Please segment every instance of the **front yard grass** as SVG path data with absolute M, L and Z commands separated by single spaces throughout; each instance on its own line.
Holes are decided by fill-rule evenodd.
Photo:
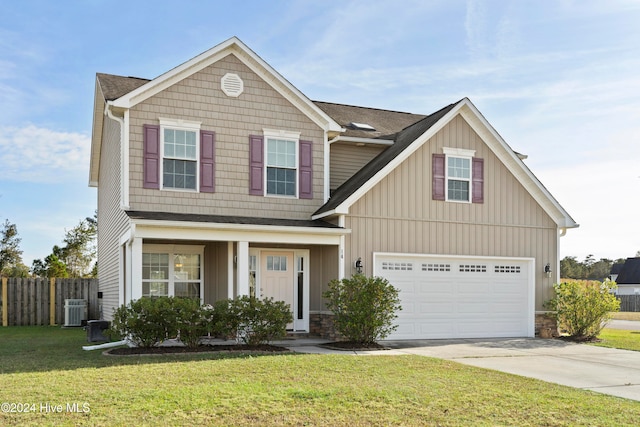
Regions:
M 597 337 L 602 341 L 592 343 L 593 345 L 627 350 L 640 351 L 640 331 L 623 330 L 604 328 Z
M 287 425 L 417 425 L 452 426 L 467 425 L 570 426 L 585 425 L 612 426 L 637 425 L 640 403 L 623 399 L 431 358 L 416 356 L 287 355 L 252 356 L 248 355 L 201 354 L 184 356 L 108 357 L 97 351 L 87 352 L 80 348 L 87 343 L 83 330 L 42 327 L 0 327 L 0 403 L 33 405 L 28 413 L 0 413 L 0 425 Z M 52 412 L 60 406 L 62 413 Z

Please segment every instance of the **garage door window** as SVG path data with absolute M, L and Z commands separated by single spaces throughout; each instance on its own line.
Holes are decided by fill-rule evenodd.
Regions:
M 521 270 L 519 266 L 515 266 L 511 265 L 511 266 L 500 265 L 496 265 L 494 271 L 496 273 L 502 273 L 519 274 Z
M 382 269 L 385 270 L 406 271 L 412 271 L 413 269 L 413 264 L 411 263 L 397 262 L 383 262 L 382 265 Z
M 422 271 L 437 272 L 449 272 L 451 269 L 451 265 L 449 264 L 422 264 Z
M 459 267 L 459 272 L 464 272 L 485 273 L 487 268 L 486 265 L 479 265 L 465 264 L 461 264 Z

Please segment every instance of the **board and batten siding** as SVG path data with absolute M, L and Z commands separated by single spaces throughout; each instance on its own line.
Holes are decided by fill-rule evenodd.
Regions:
M 558 256 L 557 249 L 558 227 L 552 219 L 508 170 L 460 115 L 448 124 L 352 206 L 346 218 L 346 228 L 352 231 L 346 235 L 345 255 L 348 274 L 353 272 L 351 268 L 352 261 L 361 256 L 365 266 L 364 274 L 373 274 L 373 252 L 513 257 L 530 257 L 535 259 L 536 293 L 536 310 L 543 310 L 542 303 L 552 297 L 552 279 L 542 274 L 542 268 L 548 262 L 554 264 Z M 432 200 L 432 153 L 442 154 L 442 147 L 476 150 L 476 157 L 484 158 L 484 203 L 458 203 Z
M 233 55 L 229 55 L 216 63 L 173 85 L 130 109 L 130 205 L 132 210 L 137 210 L 237 216 L 256 216 L 276 218 L 307 219 L 323 203 L 324 187 L 323 175 L 324 141 L 324 131 Z M 201 129 L 215 132 L 215 193 L 198 193 L 191 191 L 156 190 L 143 188 L 143 124 L 158 124 L 158 118 L 177 119 L 202 122 Z M 300 141 L 312 141 L 312 199 L 256 196 L 249 194 L 249 135 L 262 135 L 265 128 L 295 132 L 300 132 Z M 237 98 L 226 96 L 220 88 L 220 80 L 227 73 L 236 73 L 244 81 L 244 92 Z
M 119 268 L 120 254 L 120 239 L 128 227 L 128 218 L 120 206 L 121 198 L 121 177 L 120 164 L 121 160 L 120 127 L 119 123 L 105 116 L 103 130 L 103 141 L 101 151 L 99 175 L 100 186 L 98 194 L 98 240 L 99 290 L 102 294 L 103 316 L 107 321 L 112 319 L 113 310 L 119 306 L 119 292 L 120 272 Z
M 354 175 L 359 170 L 380 153 L 388 146 L 380 145 L 370 145 L 358 146 L 352 143 L 343 143 L 337 142 L 330 145 L 330 187 L 333 191 Z

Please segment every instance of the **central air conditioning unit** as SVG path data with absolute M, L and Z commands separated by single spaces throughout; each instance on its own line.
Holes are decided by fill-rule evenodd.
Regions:
M 83 299 L 65 299 L 65 318 L 64 325 L 65 327 L 82 326 L 83 321 L 87 320 L 87 301 Z

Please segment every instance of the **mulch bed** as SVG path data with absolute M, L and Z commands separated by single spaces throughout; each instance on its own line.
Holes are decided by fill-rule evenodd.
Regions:
M 276 353 L 289 352 L 290 350 L 286 348 L 278 346 L 268 345 L 249 346 L 244 344 L 233 344 L 229 345 L 201 345 L 195 348 L 191 348 L 179 346 L 171 346 L 144 348 L 142 347 L 127 347 L 115 348 L 104 352 L 110 355 L 119 355 L 123 356 L 130 355 L 153 355 L 176 354 L 186 354 L 210 352 L 243 352 Z
M 595 337 L 575 337 L 564 335 L 560 335 L 562 336 L 557 337 L 557 339 L 565 341 L 573 342 L 578 343 L 585 343 L 600 342 L 603 340 L 602 339 Z
M 339 341 L 319 345 L 322 347 L 335 350 L 352 351 L 362 351 L 385 350 L 389 350 L 390 348 L 381 345 L 377 343 L 364 344 L 356 342 L 348 341 Z

